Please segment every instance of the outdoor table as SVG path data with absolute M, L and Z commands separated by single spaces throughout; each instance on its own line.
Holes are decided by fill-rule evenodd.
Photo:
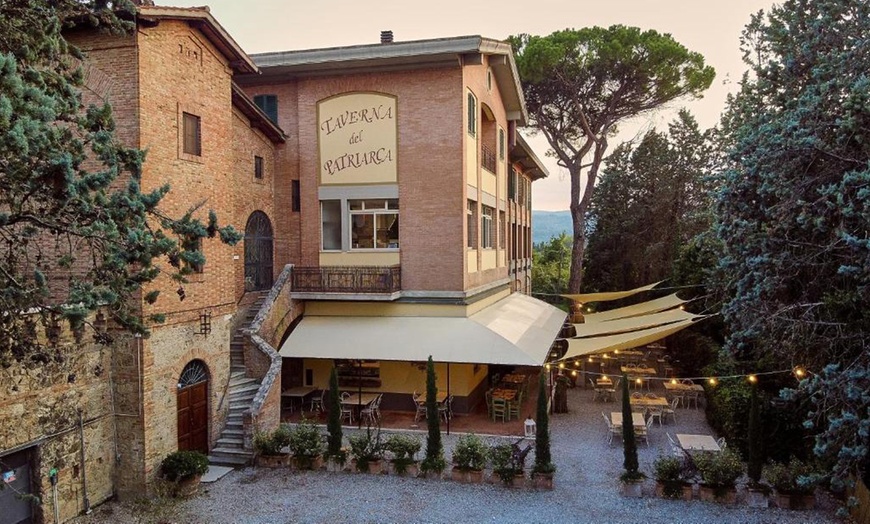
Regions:
M 526 375 L 516 374 L 508 374 L 501 378 L 502 382 L 512 384 L 522 385 L 526 380 Z
M 341 403 L 345 405 L 356 406 L 360 405 L 365 406 L 375 400 L 378 395 L 377 393 L 364 393 L 360 394 L 354 393 L 345 398 L 341 400 Z
M 670 407 L 667 399 L 663 397 L 659 397 L 652 399 L 643 397 L 641 398 L 630 398 L 630 403 L 632 406 L 655 407 Z
M 284 390 L 281 394 L 282 399 L 287 398 L 289 399 L 291 411 L 293 407 L 293 401 L 298 399 L 300 403 L 300 406 L 304 406 L 305 398 L 318 389 L 316 387 L 304 386 L 300 386 Z
M 691 384 L 673 383 L 669 381 L 665 381 L 663 385 L 667 391 L 677 391 L 681 392 L 690 391 L 696 391 L 703 392 L 704 390 L 703 386 L 698 384 Z
M 631 376 L 635 376 L 654 375 L 658 372 L 653 368 L 643 367 L 631 367 L 621 366 L 621 371 Z
M 498 398 L 503 399 L 507 401 L 512 401 L 516 396 L 516 390 L 510 389 L 494 389 L 492 393 L 492 398 Z
M 612 379 L 606 378 L 600 378 L 595 381 L 595 399 L 601 398 L 603 400 L 611 400 L 614 392 L 613 386 L 614 386 Z
M 713 437 L 709 435 L 693 434 L 675 434 L 682 448 L 687 451 L 709 451 L 714 452 L 721 451 L 721 448 Z
M 643 414 L 636 412 L 632 412 L 632 423 L 635 428 L 636 429 L 646 428 L 646 423 Z M 622 427 L 623 420 L 623 416 L 622 412 L 611 412 L 611 421 L 614 426 Z

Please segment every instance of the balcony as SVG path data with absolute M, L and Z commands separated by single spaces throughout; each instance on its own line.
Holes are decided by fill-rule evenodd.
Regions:
M 401 274 L 400 265 L 386 267 L 380 266 L 332 266 L 310 267 L 295 267 L 291 274 L 291 287 L 292 293 L 335 293 L 356 295 L 361 294 L 392 294 L 401 290 Z
M 496 173 L 496 157 L 495 152 L 485 145 L 481 145 L 481 166 L 485 169 L 494 174 Z

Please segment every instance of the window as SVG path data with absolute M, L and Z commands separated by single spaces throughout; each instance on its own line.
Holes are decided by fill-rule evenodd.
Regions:
M 491 70 L 487 70 L 486 77 L 486 82 L 487 90 L 491 90 L 492 88 L 492 74 Z
M 476 136 L 477 111 L 476 104 L 476 99 L 473 93 L 469 92 L 467 96 L 468 98 L 468 116 L 467 114 L 468 122 L 468 133 L 473 136 Z
M 277 124 L 277 96 L 273 94 L 268 94 L 266 95 L 258 95 L 254 96 L 254 102 L 267 116 L 273 123 Z
M 301 209 L 300 184 L 299 180 L 291 180 L 291 188 L 292 192 L 291 199 L 291 211 L 295 212 L 299 212 Z
M 509 170 L 508 179 L 508 186 L 507 191 L 508 195 L 508 199 L 512 201 L 516 201 L 517 185 L 517 174 L 515 169 L 512 165 Z
M 321 202 L 322 232 L 322 250 L 341 250 L 341 200 L 327 200 Z
M 494 240 L 495 226 L 493 218 L 494 218 L 494 209 L 486 205 L 482 206 L 481 223 L 481 247 L 485 249 L 494 248 Z
M 467 247 L 473 249 L 477 248 L 477 215 L 476 210 L 477 202 L 468 199 L 467 204 Z
M 528 180 L 525 180 L 526 188 L 526 203 L 527 207 L 531 208 L 532 204 L 531 184 L 531 180 L 526 179 Z
M 201 121 L 199 116 L 184 112 L 183 115 L 183 152 L 190 155 L 201 156 Z
M 499 211 L 499 222 L 497 227 L 499 235 L 499 247 L 504 250 L 506 239 L 505 240 L 506 233 L 506 223 L 505 218 L 506 216 L 504 211 Z
M 263 158 L 259 156 L 254 156 L 254 177 L 257 179 L 263 179 Z
M 351 229 L 351 249 L 399 249 L 399 222 L 398 199 L 369 199 L 367 200 L 352 200 L 348 201 Z
M 505 137 L 505 133 L 503 129 L 499 128 L 498 133 L 498 141 L 499 155 L 499 159 L 503 161 L 505 158 L 506 144 Z

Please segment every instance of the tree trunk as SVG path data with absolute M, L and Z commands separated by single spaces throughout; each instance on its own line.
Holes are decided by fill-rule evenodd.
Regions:
M 568 169 L 571 182 L 571 203 L 570 207 L 572 219 L 573 237 L 570 272 L 567 293 L 576 294 L 580 292 L 583 278 L 583 267 L 586 239 L 586 213 L 588 205 L 588 199 L 580 199 L 580 167 L 572 167 Z

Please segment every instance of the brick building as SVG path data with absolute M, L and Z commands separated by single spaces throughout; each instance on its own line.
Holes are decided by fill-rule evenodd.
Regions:
M 112 344 L 78 343 L 65 333 L 57 347 L 66 357 L 34 369 L 13 366 L 0 372 L 0 466 L 16 475 L 15 489 L 40 496 L 40 504 L 23 503 L 0 490 L 0 506 L 11 521 L 67 519 L 112 496 L 138 496 L 150 488 L 164 456 L 177 449 L 202 449 L 227 464 L 250 459 L 250 437 L 255 428 L 271 428 L 279 421 L 282 389 L 324 387 L 333 364 L 343 371 L 343 384 L 385 394 L 384 408 L 412 409 L 405 399 L 424 384 L 419 362 L 433 354 L 445 390 L 449 386 L 459 412 L 480 403 L 491 365 L 541 365 L 565 315 L 523 294 L 530 291 L 531 243 L 531 184 L 547 172 L 515 129 L 525 124 L 526 108 L 509 45 L 477 36 L 397 43 L 386 33 L 381 44 L 248 56 L 205 8 L 139 7 L 135 31 L 124 38 L 72 30 L 67 37 L 85 52 L 86 101 L 112 103 L 120 141 L 148 152 L 142 175 L 143 191 L 171 184 L 161 210 L 179 216 L 195 205 L 201 218 L 214 208 L 221 220 L 245 232 L 245 241 L 231 247 L 210 239 L 201 245 L 207 261 L 183 287 L 165 277 L 152 285 L 162 291 L 156 304 L 139 303 L 143 318 L 162 312 L 167 321 L 150 326 L 151 337 L 137 338 L 117 333 Z M 52 501 L 51 472 L 57 472 L 57 505 Z

